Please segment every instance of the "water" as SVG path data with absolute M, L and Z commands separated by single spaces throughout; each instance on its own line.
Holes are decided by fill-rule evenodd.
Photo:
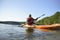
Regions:
M 60 40 L 60 30 L 49 30 L 43 29 L 37 30 L 39 29 L 34 29 L 34 32 L 28 32 L 26 31 L 27 29 L 28 28 L 18 27 L 20 25 L 12 25 L 4 24 L 0 24 L 0 40 Z

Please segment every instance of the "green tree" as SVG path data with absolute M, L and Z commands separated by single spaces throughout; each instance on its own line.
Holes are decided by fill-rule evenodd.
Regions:
M 49 17 L 46 17 L 42 19 L 37 21 L 37 24 L 51 24 L 60 23 L 60 12 L 56 12 L 55 14 Z

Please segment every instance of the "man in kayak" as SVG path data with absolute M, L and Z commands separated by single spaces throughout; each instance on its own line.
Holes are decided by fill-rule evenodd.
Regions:
M 32 25 L 36 23 L 33 22 L 39 18 L 34 19 L 30 13 L 29 16 L 27 19 L 27 23 L 28 25 Z

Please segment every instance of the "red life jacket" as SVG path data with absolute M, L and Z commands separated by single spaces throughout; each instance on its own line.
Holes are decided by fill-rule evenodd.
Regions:
M 34 19 L 30 17 L 31 18 L 27 18 L 27 23 L 28 25 L 32 25 L 34 23 Z

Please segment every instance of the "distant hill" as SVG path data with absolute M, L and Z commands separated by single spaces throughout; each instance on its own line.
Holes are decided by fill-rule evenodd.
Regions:
M 24 23 L 26 22 L 21 22 L 11 21 L 0 21 L 0 23 L 4 24 L 8 24 L 17 25 L 22 25 L 20 24 Z
M 46 17 L 42 19 L 37 21 L 37 24 L 51 24 L 60 23 L 60 12 L 56 12 L 55 14 L 49 17 Z

